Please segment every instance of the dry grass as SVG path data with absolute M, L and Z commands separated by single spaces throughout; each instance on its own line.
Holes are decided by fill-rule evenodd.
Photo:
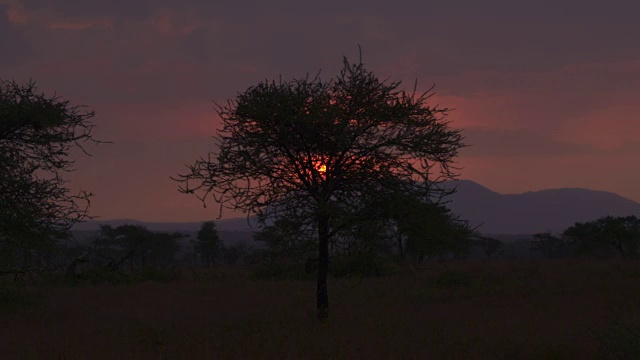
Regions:
M 388 278 L 332 280 L 330 284 L 331 312 L 328 322 L 319 323 L 314 320 L 315 284 L 311 281 L 253 281 L 239 269 L 222 269 L 223 276 L 185 275 L 179 282 L 73 288 L 49 288 L 40 290 L 46 302 L 23 309 L 2 310 L 0 314 L 0 358 L 7 359 L 326 359 L 386 358 L 414 359 L 577 359 L 606 358 L 620 351 L 623 357 L 640 355 L 640 263 L 613 261 L 562 260 L 537 262 L 526 261 L 463 262 L 412 271 L 408 269 Z

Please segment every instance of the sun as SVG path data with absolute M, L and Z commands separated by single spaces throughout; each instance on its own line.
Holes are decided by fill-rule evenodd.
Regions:
M 327 170 L 327 164 L 326 160 L 323 156 L 315 155 L 312 158 L 312 166 L 313 170 L 317 171 L 323 178 L 326 174 Z
M 323 158 L 319 157 L 314 157 L 313 162 L 313 168 L 317 171 L 322 174 L 326 173 L 327 169 L 326 163 L 325 162 Z
M 321 173 L 325 173 L 326 171 L 326 165 L 321 163 L 319 163 L 315 165 L 315 169 L 319 172 Z

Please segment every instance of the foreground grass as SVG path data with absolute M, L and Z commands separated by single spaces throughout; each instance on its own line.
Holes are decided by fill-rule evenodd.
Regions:
M 13 306 L 0 308 L 0 353 L 3 359 L 233 359 L 293 358 L 322 359 L 389 358 L 414 359 L 541 359 L 640 358 L 640 263 L 613 261 L 539 261 L 460 262 L 414 270 L 402 270 L 392 277 L 373 279 L 340 279 L 330 281 L 331 314 L 328 322 L 320 323 L 314 320 L 315 285 L 313 281 L 255 280 L 241 269 L 230 268 L 197 274 L 186 273 L 177 281 L 166 283 L 147 282 L 122 286 L 61 287 L 40 289 L 35 295 L 39 300 L 31 304 L 27 295 L 7 295 Z M 30 306 L 16 306 L 25 301 Z

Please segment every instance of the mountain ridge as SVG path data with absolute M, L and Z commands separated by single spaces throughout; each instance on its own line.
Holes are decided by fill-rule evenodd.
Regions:
M 468 184 L 471 180 L 460 180 L 464 186 L 458 186 L 458 191 L 449 197 L 451 201 L 448 205 L 452 210 L 471 222 L 475 226 L 480 225 L 479 231 L 486 233 L 513 234 L 517 233 L 560 232 L 576 222 L 590 221 L 606 215 L 621 216 L 633 215 L 640 216 L 640 203 L 611 192 L 581 188 L 566 188 L 546 189 L 515 194 L 500 194 L 495 192 L 489 195 L 485 191 L 485 196 L 479 197 Z
M 559 232 L 576 223 L 593 220 L 606 215 L 620 216 L 635 215 L 640 217 L 640 203 L 611 192 L 581 188 L 559 188 L 530 191 L 518 194 L 501 194 L 471 180 L 462 179 L 445 183 L 445 187 L 457 186 L 457 192 L 448 197 L 448 207 L 463 218 L 468 219 L 473 226 L 479 226 L 478 230 L 485 234 L 530 234 L 547 231 Z M 151 231 L 197 231 L 204 221 L 182 222 L 150 222 L 124 218 L 107 220 L 93 220 L 75 225 L 73 230 L 98 230 L 100 225 L 118 226 L 126 223 L 146 226 Z M 236 218 L 215 220 L 220 231 L 255 231 L 259 228 L 256 219 Z

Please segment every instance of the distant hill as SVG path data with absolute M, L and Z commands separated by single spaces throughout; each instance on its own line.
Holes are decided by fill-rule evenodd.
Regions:
M 640 216 L 640 204 L 610 192 L 573 188 L 550 189 L 520 194 L 500 194 L 470 180 L 461 180 L 447 183 L 448 187 L 457 186 L 458 191 L 448 198 L 452 201 L 448 205 L 452 210 L 471 222 L 475 226 L 480 225 L 479 230 L 485 234 L 521 235 L 547 231 L 559 232 L 579 221 L 590 221 L 606 215 L 622 216 L 633 215 Z M 153 231 L 164 231 L 197 232 L 203 222 L 146 222 L 130 219 L 118 219 L 116 220 L 96 220 L 76 225 L 73 230 L 98 230 L 101 224 L 117 226 L 125 223 L 143 225 Z M 255 219 L 235 218 L 233 219 L 215 220 L 219 230 L 225 232 L 226 237 L 230 237 L 233 232 L 247 232 L 256 231 L 257 223 Z M 245 238 L 250 235 L 242 234 Z
M 559 232 L 579 221 L 581 222 L 593 220 L 606 215 L 621 216 L 633 215 L 640 216 L 640 203 L 625 198 L 611 192 L 597 191 L 579 188 L 565 188 L 544 190 L 519 194 L 500 194 L 469 180 L 460 180 L 449 184 L 449 186 L 457 185 L 458 191 L 450 197 L 449 208 L 469 220 L 474 225 L 482 225 L 479 229 L 482 233 L 513 234 L 529 234 L 546 231 Z

